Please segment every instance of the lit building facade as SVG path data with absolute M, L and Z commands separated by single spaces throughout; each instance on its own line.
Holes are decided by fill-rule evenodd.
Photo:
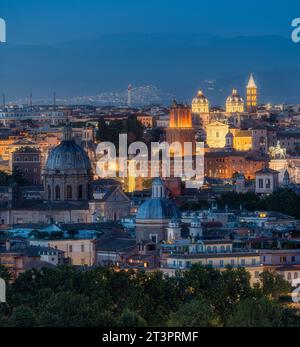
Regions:
M 199 90 L 197 96 L 193 99 L 192 104 L 192 111 L 193 115 L 198 116 L 200 119 L 202 127 L 203 126 L 207 126 L 205 125 L 209 123 L 210 117 L 210 105 L 208 99 L 206 98 L 201 90 Z
M 37 149 L 33 147 L 21 147 L 12 153 L 12 158 L 11 162 L 12 166 L 12 170 L 15 174 L 17 172 L 21 174 L 25 181 L 27 185 L 41 185 L 41 171 L 42 161 L 41 152 Z
M 170 110 L 170 127 L 167 129 L 166 134 L 167 141 L 169 144 L 176 143 L 180 143 L 182 150 L 179 155 L 181 156 L 194 154 L 195 150 L 195 131 L 192 124 L 192 110 L 190 106 L 186 105 L 178 104 L 174 101 Z M 192 143 L 193 153 L 187 153 L 184 149 L 184 143 Z
M 231 152 L 222 151 L 218 152 L 209 152 L 205 154 L 205 177 L 227 179 L 231 179 L 235 173 L 243 173 L 246 179 L 255 179 L 257 171 L 267 167 L 269 161 L 265 158 L 261 158 L 257 156 L 251 155 L 247 152 Z
M 240 151 L 248 151 L 252 150 L 252 132 L 247 130 L 243 130 L 232 128 L 234 129 L 230 129 L 230 131 L 233 135 L 233 146 L 235 150 Z
M 209 102 L 207 98 L 206 98 L 201 90 L 199 90 L 197 96 L 193 99 L 192 104 L 192 112 L 195 113 L 200 114 L 205 113 L 209 113 Z
M 207 145 L 211 148 L 224 148 L 226 145 L 226 135 L 228 134 L 229 130 L 229 126 L 226 124 L 217 121 L 207 125 L 206 128 L 206 141 Z
M 253 113 L 257 111 L 257 104 L 258 98 L 257 87 L 254 80 L 253 75 L 251 74 L 248 85 L 247 86 L 247 111 L 251 113 Z
M 227 98 L 226 103 L 226 113 L 243 113 L 244 111 L 244 102 L 243 98 L 239 95 L 237 89 L 233 89 L 232 94 Z

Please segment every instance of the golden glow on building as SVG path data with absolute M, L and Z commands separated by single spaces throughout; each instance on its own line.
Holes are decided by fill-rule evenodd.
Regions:
M 175 100 L 170 110 L 170 128 L 175 129 L 181 129 L 192 128 L 192 111 L 190 106 L 177 104 Z
M 257 87 L 254 80 L 252 73 L 250 76 L 249 82 L 247 86 L 247 111 L 250 112 L 256 112 L 257 108 Z
M 228 134 L 229 130 L 229 126 L 220 122 L 217 122 L 219 121 L 208 124 L 206 127 L 206 139 L 207 145 L 211 148 L 224 148 L 226 145 L 226 135 Z
M 252 148 L 252 135 L 251 131 L 242 130 L 234 128 L 230 130 L 228 125 L 220 122 L 213 122 L 206 126 L 206 139 L 207 145 L 211 148 L 225 148 L 226 144 L 226 137 L 229 132 L 233 135 L 233 142 L 232 147 L 237 151 L 250 151 Z
M 209 113 L 209 102 L 207 98 L 206 98 L 201 90 L 199 90 L 197 96 L 193 99 L 192 104 L 192 113 L 195 114 L 204 114 Z
M 243 113 L 244 111 L 244 102 L 243 98 L 239 95 L 237 89 L 233 89 L 232 94 L 232 95 L 227 98 L 226 103 L 226 113 Z
M 252 148 L 252 132 L 247 130 L 234 129 L 230 129 L 230 131 L 233 135 L 234 136 L 233 141 L 233 148 L 238 151 L 250 151 Z
M 168 144 L 170 145 L 174 143 L 179 143 L 181 146 L 181 152 L 176 154 L 179 156 L 190 155 L 190 153 L 185 150 L 185 143 L 192 143 L 192 153 L 195 154 L 195 130 L 193 129 L 192 118 L 192 108 L 187 105 L 178 104 L 174 101 L 170 110 L 170 127 L 166 131 L 166 139 Z

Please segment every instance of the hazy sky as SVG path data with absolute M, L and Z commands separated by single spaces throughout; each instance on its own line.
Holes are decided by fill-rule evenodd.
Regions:
M 277 0 L 172 0 L 8 0 L 10 1 L 0 0 L 0 16 L 7 21 L 7 37 L 10 43 L 34 43 L 45 44 L 82 38 L 92 39 L 104 34 L 125 33 L 185 33 L 200 32 L 226 36 L 253 35 L 259 35 L 272 34 L 284 36 L 289 36 L 291 31 L 290 24 L 293 18 L 300 17 L 300 0 L 289 0 L 285 2 Z

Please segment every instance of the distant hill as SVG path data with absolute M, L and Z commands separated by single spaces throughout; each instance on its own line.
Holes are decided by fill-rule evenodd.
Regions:
M 52 46 L 33 46 L 6 44 L 0 46 L 0 92 L 5 91 L 9 100 L 26 97 L 32 90 L 34 98 L 49 97 L 55 89 L 59 97 L 74 97 L 94 95 L 104 92 L 125 90 L 130 82 L 133 86 L 154 85 L 164 91 L 175 95 L 182 101 L 190 101 L 198 88 L 202 87 L 212 103 L 221 104 L 234 86 L 238 88 L 243 95 L 249 72 L 253 72 L 260 89 L 261 100 L 267 102 L 300 102 L 300 89 L 298 85 L 300 78 L 300 46 L 287 39 L 275 36 L 225 38 L 202 34 L 130 34 L 104 36 L 94 40 L 66 42 Z

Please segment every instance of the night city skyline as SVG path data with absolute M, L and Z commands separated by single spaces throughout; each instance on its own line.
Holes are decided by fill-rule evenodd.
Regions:
M 204 336 L 211 343 L 241 345 L 247 340 L 246 333 L 238 338 L 238 328 L 300 328 L 300 0 L 281 1 L 187 0 L 11 0 L 0 4 L 0 341 L 9 346 L 26 343 L 42 347 L 45 341 L 54 346 L 90 346 L 128 344 L 178 343 L 204 346 Z M 275 329 L 266 331 L 266 344 L 279 335 L 288 345 L 287 335 Z M 250 332 L 252 346 L 262 340 Z M 19 333 L 10 328 L 24 328 Z

